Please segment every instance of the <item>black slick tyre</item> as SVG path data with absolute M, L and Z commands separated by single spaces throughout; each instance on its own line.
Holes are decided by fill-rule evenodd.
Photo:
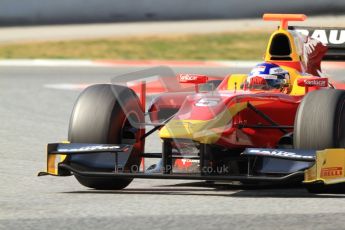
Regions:
M 326 89 L 328 90 L 318 90 L 308 93 L 300 104 L 296 115 L 294 127 L 294 148 L 301 149 L 309 149 L 322 150 L 332 148 L 345 148 L 345 90 Z M 306 184 L 305 186 L 308 191 L 315 194 L 322 193 L 344 193 L 345 184 L 325 185 L 321 182 L 320 183 Z
M 301 149 L 310 149 L 321 150 L 329 148 L 345 148 L 345 90 L 326 89 L 328 90 L 318 90 L 310 92 L 305 96 L 298 109 L 296 115 L 294 127 L 294 148 Z
M 84 90 L 76 101 L 70 120 L 68 138 L 70 142 L 75 143 L 113 144 L 131 144 L 135 146 L 134 150 L 129 160 L 129 165 L 134 166 L 138 168 L 141 160 L 140 155 L 144 148 L 143 143 L 140 138 L 144 130 L 133 126 L 133 122 L 144 122 L 144 117 L 143 112 L 138 98 L 132 90 L 123 86 L 104 84 L 90 86 Z M 75 176 L 79 183 L 87 187 L 96 189 L 117 190 L 122 189 L 129 185 L 132 179 L 124 179 L 105 177 L 87 177 L 75 174 Z

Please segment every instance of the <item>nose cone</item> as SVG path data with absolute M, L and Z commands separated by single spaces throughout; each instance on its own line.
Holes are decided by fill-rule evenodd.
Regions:
M 222 111 L 213 116 L 211 119 L 179 119 L 178 115 L 173 119 L 171 120 L 161 129 L 159 134 L 162 139 L 188 139 L 202 143 L 207 144 L 212 144 L 217 142 L 221 137 L 224 131 L 228 130 L 232 128 L 232 120 L 235 115 L 247 107 L 247 102 L 232 104 L 230 107 L 224 106 Z

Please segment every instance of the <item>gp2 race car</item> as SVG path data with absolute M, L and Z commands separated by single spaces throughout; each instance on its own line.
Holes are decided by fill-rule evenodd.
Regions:
M 246 184 L 269 183 L 275 184 L 301 183 L 312 193 L 345 191 L 345 87 L 323 76 L 320 65 L 322 59 L 344 60 L 344 44 L 326 45 L 310 36 L 315 28 L 287 26 L 289 21 L 302 21 L 306 19 L 306 15 L 288 14 L 264 14 L 264 20 L 281 20 L 279 28 L 271 35 L 264 58 L 266 63 L 280 66 L 289 76 L 279 88 L 252 87 L 248 82 L 249 76 L 245 74 L 232 74 L 224 78 L 215 90 L 202 91 L 203 86 L 208 83 L 208 76 L 192 74 L 182 74 L 178 76 L 179 82 L 195 84 L 195 92 L 165 93 L 154 98 L 146 112 L 145 84 L 140 84 L 140 98 L 133 89 L 125 86 L 110 84 L 99 84 L 88 87 L 80 95 L 75 104 L 70 120 L 68 142 L 47 144 L 47 171 L 38 175 L 73 176 L 84 186 L 97 189 L 123 189 L 135 178 L 203 180 L 212 181 L 234 181 Z M 155 131 L 159 131 L 159 136 L 162 142 L 162 151 L 158 153 L 149 153 L 144 151 L 146 138 Z M 140 167 L 142 160 L 149 158 L 160 158 L 159 163 L 147 169 Z M 334 33 L 335 29 L 322 29 L 326 33 Z M 145 120 L 145 115 L 149 115 L 150 123 Z M 147 126 L 154 127 L 146 133 Z

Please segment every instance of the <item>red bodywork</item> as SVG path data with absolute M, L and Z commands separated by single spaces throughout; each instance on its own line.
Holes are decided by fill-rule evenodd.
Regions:
M 276 148 L 280 140 L 285 134 L 293 132 L 294 121 L 298 106 L 303 98 L 303 96 L 294 96 L 278 91 L 266 91 L 224 90 L 226 84 L 231 75 L 223 80 L 215 92 L 193 93 L 189 92 L 169 93 L 162 94 L 154 99 L 149 110 L 151 120 L 154 122 L 163 121 L 159 119 L 159 112 L 171 109 L 178 113 L 172 118 L 176 120 L 199 120 L 206 121 L 214 118 L 223 111 L 243 102 L 249 102 L 258 110 L 269 117 L 273 121 L 277 124 L 286 128 L 281 129 L 275 128 L 276 129 L 255 128 L 258 126 L 272 126 L 272 124 L 250 108 L 246 108 L 235 115 L 229 123 L 225 125 L 226 128 L 222 130 L 222 134 L 219 140 L 214 144 L 231 149 L 243 149 L 249 147 Z M 327 79 L 318 77 L 309 79 L 305 78 L 299 79 L 301 86 L 306 86 L 306 92 L 320 89 L 320 87 L 308 87 L 308 83 L 314 80 L 318 80 L 317 85 L 321 82 L 328 83 Z M 204 98 L 216 98 L 220 100 L 217 106 L 196 106 L 197 102 Z M 322 86 L 328 87 L 328 84 Z M 211 129 L 216 127 L 209 127 Z
M 199 94 L 187 97 L 183 105 L 173 119 L 184 120 L 210 120 L 225 110 L 244 102 L 245 103 L 249 102 L 254 105 L 256 109 L 267 115 L 276 123 L 283 126 L 293 126 L 294 122 L 294 118 L 299 104 L 302 98 L 301 96 L 292 97 L 281 93 L 268 92 L 236 91 L 218 91 L 217 95 L 203 94 Z M 280 129 L 269 129 L 253 128 L 252 126 L 264 125 L 273 126 L 268 121 L 250 108 L 246 108 L 238 113 L 230 120 L 228 124 L 224 124 L 226 128 L 222 130 L 222 134 L 219 140 L 214 144 L 230 148 L 261 147 L 276 147 L 279 140 L 284 134 Z M 203 98 L 219 98 L 220 100 L 217 106 L 198 106 L 195 104 Z M 292 133 L 292 128 L 285 130 Z M 211 129 L 216 127 L 210 127 Z
M 265 20 L 282 20 L 281 28 L 272 34 L 265 56 L 265 61 L 277 64 L 286 69 L 290 74 L 288 85 L 285 89 L 260 91 L 246 89 L 246 85 L 241 88 L 242 81 L 232 81 L 233 75 L 225 77 L 215 91 L 199 93 L 199 87 L 193 92 L 189 91 L 194 87 L 178 86 L 176 91 L 165 93 L 153 99 L 149 109 L 151 121 L 158 123 L 172 117 L 169 129 L 174 130 L 174 120 L 177 128 L 176 133 L 168 131 L 164 134 L 160 133 L 161 138 L 174 139 L 187 139 L 191 141 L 220 146 L 229 149 L 243 149 L 249 147 L 276 148 L 282 138 L 289 134 L 292 139 L 295 116 L 299 105 L 305 93 L 323 88 L 331 88 L 340 86 L 323 77 L 321 69 L 321 61 L 328 48 L 319 41 L 287 29 L 287 20 L 300 21 L 305 19 L 305 15 L 266 15 Z M 203 75 L 183 74 L 178 76 L 179 82 L 200 84 L 211 78 Z M 207 130 L 220 135 L 208 142 L 194 137 L 193 132 L 202 133 L 200 129 Z M 228 110 L 231 116 L 220 123 L 214 122 L 218 116 Z M 184 125 L 198 127 L 197 132 L 192 128 L 183 135 L 183 129 Z M 205 125 L 208 121 L 210 126 Z M 235 86 L 231 88 L 231 84 Z

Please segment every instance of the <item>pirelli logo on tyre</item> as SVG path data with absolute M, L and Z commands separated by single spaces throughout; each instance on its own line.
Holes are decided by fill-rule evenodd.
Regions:
M 324 178 L 338 177 L 343 175 L 343 167 L 329 167 L 325 168 L 322 168 L 321 171 L 321 177 Z

